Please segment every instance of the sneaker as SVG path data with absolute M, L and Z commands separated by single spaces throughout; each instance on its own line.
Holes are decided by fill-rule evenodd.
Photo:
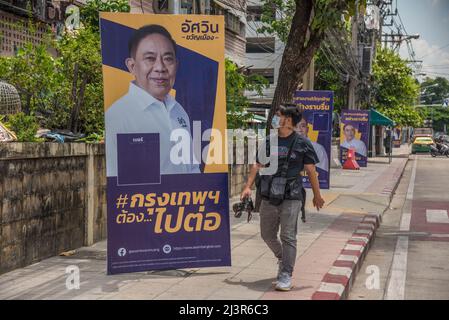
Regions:
M 292 284 L 291 277 L 288 273 L 282 272 L 279 277 L 279 279 L 275 288 L 276 290 L 281 291 L 290 291 L 292 287 Z

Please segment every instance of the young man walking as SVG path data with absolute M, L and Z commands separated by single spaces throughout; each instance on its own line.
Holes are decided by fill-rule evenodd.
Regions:
M 301 112 L 294 105 L 282 105 L 272 120 L 272 127 L 277 130 L 278 142 L 276 154 L 271 154 L 270 158 L 274 156 L 278 157 L 278 167 L 276 173 L 271 176 L 259 176 L 266 181 L 271 181 L 276 177 L 285 176 L 287 181 L 284 194 L 283 201 L 272 201 L 271 196 L 262 194 L 262 200 L 260 208 L 260 225 L 262 238 L 278 259 L 279 267 L 277 279 L 276 290 L 283 291 L 289 291 L 292 287 L 292 275 L 296 259 L 297 245 L 297 225 L 302 202 L 302 183 L 300 172 L 305 169 L 309 177 L 314 195 L 313 204 L 318 210 L 323 207 L 324 201 L 321 196 L 315 166 L 319 161 L 310 141 L 302 137 L 294 129 L 301 119 Z M 251 188 L 262 165 L 258 161 L 251 169 L 247 182 L 241 195 L 241 199 L 251 196 Z M 280 242 L 277 236 L 280 228 Z M 269 137 L 266 142 L 269 143 Z

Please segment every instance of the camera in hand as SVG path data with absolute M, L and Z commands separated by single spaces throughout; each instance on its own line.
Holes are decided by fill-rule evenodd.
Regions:
M 246 197 L 240 202 L 234 204 L 233 207 L 234 215 L 236 218 L 240 218 L 242 216 L 243 212 L 247 212 L 248 216 L 247 219 L 248 223 L 251 220 L 252 216 L 252 211 L 254 210 L 254 206 L 251 197 Z

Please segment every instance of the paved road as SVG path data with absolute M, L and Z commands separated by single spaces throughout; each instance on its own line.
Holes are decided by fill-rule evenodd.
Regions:
M 449 158 L 432 158 L 428 155 L 416 155 L 411 157 L 389 209 L 384 213 L 382 225 L 377 232 L 376 239 L 361 268 L 349 296 L 349 299 L 401 300 L 406 299 L 449 299 Z

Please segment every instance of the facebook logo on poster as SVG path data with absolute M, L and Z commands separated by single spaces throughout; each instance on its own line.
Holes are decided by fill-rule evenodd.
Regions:
M 134 133 L 132 134 L 117 134 L 117 153 L 118 185 L 127 185 L 150 184 L 160 183 L 160 146 L 159 133 Z

